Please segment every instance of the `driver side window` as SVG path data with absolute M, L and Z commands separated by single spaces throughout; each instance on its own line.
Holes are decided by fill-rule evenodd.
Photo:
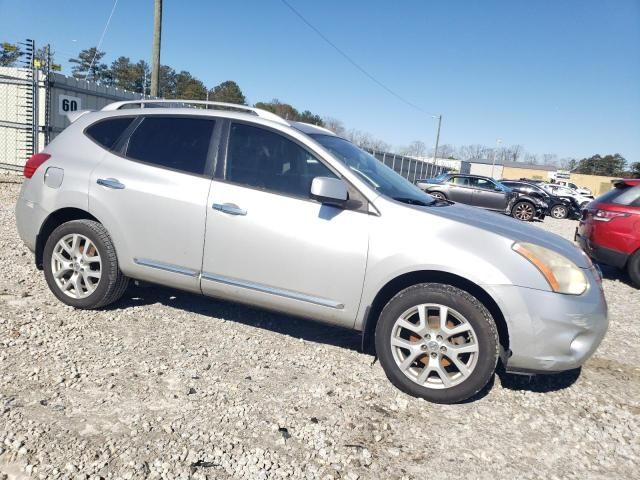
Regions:
M 309 198 L 312 179 L 319 176 L 325 177 L 338 178 L 332 171 L 305 149 L 292 141 L 277 133 L 257 127 L 237 123 L 231 125 L 226 166 L 226 180 L 240 185 L 302 198 Z

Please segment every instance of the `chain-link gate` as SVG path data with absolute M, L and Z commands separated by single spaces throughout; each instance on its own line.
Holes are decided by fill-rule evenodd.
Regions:
M 34 66 L 35 45 L 33 40 L 28 40 L 20 43 L 19 56 L 15 63 L 16 67 L 0 67 L 0 168 L 19 171 L 23 168 L 26 158 L 37 151 L 39 142 L 38 122 L 39 106 L 39 98 L 38 71 Z

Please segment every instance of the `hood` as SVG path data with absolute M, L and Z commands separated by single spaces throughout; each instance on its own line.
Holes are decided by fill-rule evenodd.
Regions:
M 555 234 L 546 231 L 503 214 L 488 211 L 475 207 L 456 203 L 445 207 L 418 207 L 422 210 L 438 216 L 470 226 L 484 230 L 512 241 L 519 241 L 532 243 L 552 250 L 568 258 L 581 268 L 589 268 L 591 264 L 586 255 L 571 242 Z

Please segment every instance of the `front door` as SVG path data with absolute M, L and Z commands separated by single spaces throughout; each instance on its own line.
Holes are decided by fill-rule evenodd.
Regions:
M 470 179 L 471 183 L 474 188 L 473 195 L 473 205 L 492 210 L 504 210 L 507 206 L 507 194 L 499 188 L 497 184 L 487 179 L 476 177 Z
M 201 267 L 207 202 L 212 176 L 209 148 L 215 125 L 213 118 L 150 115 L 137 120 L 132 133 L 128 133 L 114 152 L 107 153 L 91 175 L 89 209 L 105 226 L 113 239 L 121 269 L 127 276 L 199 292 L 199 275 Z
M 353 326 L 361 297 L 367 256 L 369 215 L 365 212 L 331 207 L 309 199 L 311 180 L 316 176 L 335 177 L 335 173 L 300 144 L 276 131 L 242 123 L 232 123 L 230 127 L 225 168 L 221 178 L 213 181 L 209 198 L 201 290 L 207 294 L 236 300 L 349 327 Z

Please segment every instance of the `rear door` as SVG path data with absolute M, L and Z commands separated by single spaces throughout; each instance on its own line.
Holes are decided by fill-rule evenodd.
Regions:
M 310 186 L 314 177 L 337 177 L 336 173 L 298 141 L 278 131 L 234 121 L 230 126 L 223 171 L 217 172 L 209 196 L 202 280 L 203 293 L 292 313 L 349 327 L 353 326 L 361 297 L 368 249 L 369 217 L 366 203 L 343 209 L 324 205 L 310 198 Z M 355 199 L 358 191 L 350 191 L 350 199 Z
M 149 115 L 137 118 L 113 149 L 109 151 L 91 175 L 89 209 L 105 226 L 113 239 L 121 268 L 125 274 L 134 278 L 161 283 L 199 292 L 199 274 L 201 269 L 207 200 L 213 171 L 214 134 L 217 122 L 210 117 Z
M 493 182 L 487 179 L 478 177 L 470 178 L 471 183 L 474 188 L 473 193 L 473 205 L 494 210 L 504 210 L 507 206 L 507 194 Z

